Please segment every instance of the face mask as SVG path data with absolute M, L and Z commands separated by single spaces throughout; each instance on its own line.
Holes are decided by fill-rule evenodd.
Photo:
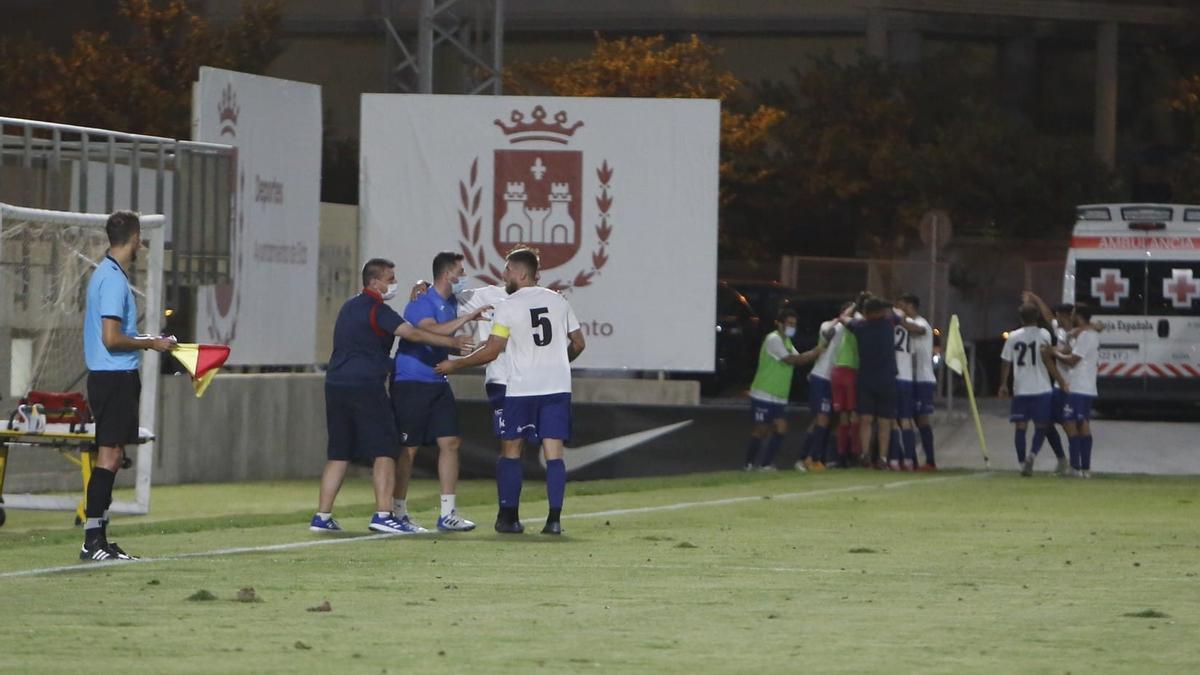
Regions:
M 383 300 L 389 300 L 395 297 L 399 287 L 399 283 L 388 284 L 386 291 L 381 296 Z
M 462 293 L 466 288 L 466 278 L 461 278 L 452 284 L 452 293 L 456 294 Z
M 789 338 L 793 338 L 796 333 L 796 327 L 786 327 L 784 330 L 784 334 Z

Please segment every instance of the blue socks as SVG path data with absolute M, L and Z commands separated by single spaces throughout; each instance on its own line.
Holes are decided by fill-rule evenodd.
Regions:
M 1068 442 L 1069 462 L 1072 469 L 1081 470 L 1081 448 L 1082 436 L 1076 435 L 1074 436 L 1068 436 Z
M 782 444 L 783 436 L 780 434 L 772 432 L 765 444 L 759 458 L 758 465 L 763 467 L 772 465 L 777 454 Z
M 896 428 L 893 428 L 890 434 L 886 457 L 887 461 L 899 461 L 902 457 L 900 433 Z
M 1045 436 L 1056 458 L 1061 459 L 1065 456 L 1064 455 L 1061 438 L 1052 424 L 1045 430 Z
M 934 441 L 933 430 L 931 426 L 927 425 L 918 427 L 918 430 L 925 456 L 925 460 L 927 464 L 935 465 L 934 452 Z
M 1090 471 L 1093 439 L 1091 434 L 1080 436 L 1080 460 L 1082 470 Z
M 743 463 L 745 465 L 753 465 L 758 456 L 761 440 L 753 436 L 751 436 L 748 441 L 745 459 Z
M 1026 457 L 1026 434 L 1024 429 L 1015 428 L 1014 439 L 1014 443 L 1019 463 L 1023 464 Z
M 1039 427 L 1034 431 L 1031 449 L 1032 455 L 1036 456 L 1040 451 L 1046 436 L 1046 429 Z
M 499 504 L 502 509 L 507 508 L 517 509 L 519 502 L 522 485 L 523 471 L 521 460 L 501 457 L 497 463 L 497 484 Z M 564 471 L 564 483 L 565 481 L 565 469 Z
M 548 460 L 546 464 L 546 489 L 550 509 L 561 509 L 564 501 L 566 478 L 566 471 L 564 459 Z
M 911 466 L 915 468 L 917 462 L 916 447 L 916 432 L 911 428 L 907 428 L 901 430 L 905 459 L 910 462 Z

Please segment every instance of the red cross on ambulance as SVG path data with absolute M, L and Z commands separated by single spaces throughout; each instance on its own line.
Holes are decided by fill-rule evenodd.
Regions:
M 1180 309 L 1189 309 L 1193 301 L 1200 297 L 1200 284 L 1194 278 L 1192 268 L 1172 269 L 1172 276 L 1163 280 L 1163 295 L 1171 301 L 1173 307 Z
M 1091 279 L 1091 291 L 1093 296 L 1099 298 L 1102 307 L 1118 307 L 1121 301 L 1129 297 L 1129 284 L 1127 279 L 1123 278 L 1119 269 L 1109 268 L 1101 268 L 1099 276 Z

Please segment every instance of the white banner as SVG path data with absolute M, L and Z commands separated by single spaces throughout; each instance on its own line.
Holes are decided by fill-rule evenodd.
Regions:
M 475 285 L 498 280 L 506 254 L 516 243 L 527 243 L 541 250 L 541 284 L 564 291 L 587 334 L 588 349 L 574 365 L 587 368 L 654 370 L 711 371 L 714 366 L 718 183 L 719 101 L 702 100 L 408 95 L 364 95 L 362 99 L 360 210 L 362 259 L 377 256 L 395 259 L 402 286 L 429 275 L 432 258 L 441 249 L 461 252 Z
M 193 139 L 238 147 L 238 174 L 235 197 L 230 280 L 198 291 L 196 303 L 197 340 L 231 345 L 230 365 L 296 365 L 312 363 L 315 346 L 315 318 L 317 294 L 321 144 L 321 93 L 320 86 L 203 67 L 193 96 Z

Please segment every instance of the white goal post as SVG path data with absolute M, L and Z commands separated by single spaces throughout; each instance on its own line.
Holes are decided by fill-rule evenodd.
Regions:
M 13 334 L 30 335 L 31 367 L 28 375 L 30 386 L 53 391 L 83 390 L 86 372 L 82 357 L 82 319 L 88 279 L 107 251 L 105 225 L 109 215 L 26 208 L 0 203 L 0 339 L 10 345 Z M 149 510 L 157 415 L 160 355 L 152 350 L 144 352 L 141 365 L 140 425 L 152 432 L 149 441 L 126 450 L 135 452 L 134 502 L 114 502 L 110 508 L 113 513 L 146 514 Z M 131 278 L 139 311 L 139 331 L 153 335 L 159 334 L 162 326 L 165 217 L 161 215 L 140 215 L 142 239 L 148 246 L 147 265 Z M 3 508 L 73 511 L 81 495 L 3 494 Z M 4 417 L 1 428 L 7 429 L 9 414 L 26 392 L 14 391 L 2 404 Z M 49 446 L 53 443 L 11 443 L 12 446 Z M 6 349 L 0 358 L 11 359 L 11 349 Z M 0 391 L 9 389 L 9 382 L 3 382 Z

